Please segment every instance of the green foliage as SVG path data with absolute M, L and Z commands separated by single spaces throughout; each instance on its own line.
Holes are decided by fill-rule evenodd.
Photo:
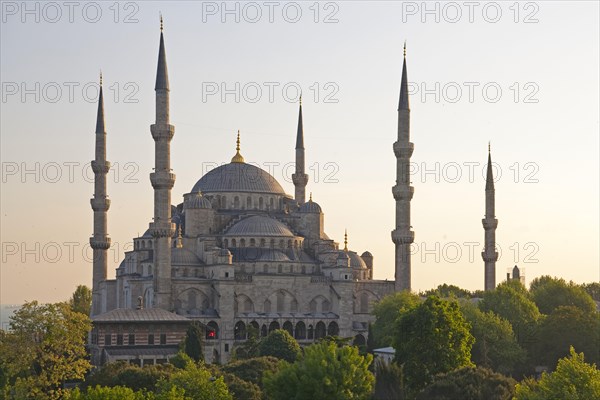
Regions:
M 303 356 L 293 364 L 283 363 L 281 370 L 275 374 L 267 373 L 264 378 L 265 389 L 269 399 L 276 400 L 327 400 L 368 399 L 371 393 L 374 379 L 373 375 L 368 369 L 372 359 L 372 355 L 361 356 L 356 347 L 348 346 L 338 347 L 333 343 L 322 342 L 306 348 Z
M 423 293 L 423 297 L 436 296 L 440 298 L 456 298 L 454 299 L 463 298 L 469 299 L 472 295 L 470 291 L 466 290 L 454 285 L 443 284 L 434 289 L 427 290 Z
M 600 283 L 598 282 L 592 282 L 594 283 L 583 284 L 582 287 L 592 298 L 592 299 L 596 301 L 600 301 Z
M 516 340 L 511 324 L 506 320 L 489 311 L 484 313 L 476 306 L 469 302 L 465 302 L 461 304 L 461 310 L 467 320 L 471 325 L 471 332 L 475 338 L 475 342 L 471 351 L 472 360 L 476 365 L 492 369 L 503 374 L 510 374 L 515 371 L 516 366 L 525 360 L 525 352 L 519 345 Z
M 224 365 L 220 369 L 225 373 L 232 374 L 243 380 L 254 384 L 258 386 L 262 389 L 263 381 L 263 377 L 266 372 L 275 373 L 279 371 L 281 367 L 279 359 L 272 357 L 259 357 L 251 359 L 234 361 Z
M 82 313 L 89 316 L 91 311 L 92 295 L 91 289 L 85 285 L 78 285 L 72 296 L 69 300 L 69 305 L 73 311 Z
M 490 310 L 502 318 L 510 322 L 516 337 L 518 343 L 527 350 L 535 340 L 536 335 L 537 323 L 541 316 L 536 304 L 530 299 L 527 291 L 521 283 L 515 280 L 512 280 L 498 285 L 495 290 L 486 291 L 482 300 L 479 304 L 480 309 L 485 312 Z
M 141 367 L 121 361 L 107 364 L 97 369 L 86 378 L 83 387 L 92 387 L 101 386 L 106 387 L 121 386 L 129 388 L 135 391 L 141 390 L 154 391 L 158 382 L 164 379 L 168 379 L 176 369 L 172 364 L 153 365 Z
M 224 380 L 230 391 L 234 399 L 253 400 L 262 400 L 262 391 L 260 387 L 255 384 L 241 379 L 235 375 L 230 373 L 224 373 L 223 376 Z
M 236 346 L 233 351 L 235 359 L 249 359 L 259 357 L 259 333 L 257 329 L 253 326 L 249 324 L 247 327 L 247 340 L 244 342 Z
M 281 329 L 278 329 L 273 331 L 265 338 L 261 341 L 258 348 L 260 356 L 271 356 L 290 362 L 294 362 L 301 353 L 300 347 L 296 340 L 285 330 Z
M 559 306 L 541 322 L 539 332 L 538 340 L 534 346 L 537 363 L 553 369 L 559 359 L 568 355 L 571 346 L 583 351 L 591 362 L 596 363 L 600 362 L 600 314 L 596 312 L 586 312 L 578 307 L 570 306 Z
M 511 400 L 514 393 L 515 380 L 487 369 L 478 367 L 476 368 L 464 367 L 445 374 L 441 374 L 436 376 L 431 384 L 426 387 L 417 397 L 418 400 Z
M 194 364 L 195 363 L 193 359 L 184 352 L 183 351 L 179 351 L 175 356 L 169 359 L 169 363 L 175 367 L 176 368 L 180 369 L 184 369 L 187 364 L 190 363 Z
M 189 324 L 183 344 L 185 353 L 192 359 L 197 362 L 204 359 L 202 351 L 202 340 L 204 336 L 204 331 L 200 325 L 196 323 Z
M 403 368 L 394 363 L 387 363 L 380 361 L 375 361 L 375 368 L 376 372 L 375 377 L 375 383 L 373 396 L 373 400 L 402 400 L 407 399 L 403 384 Z
M 596 309 L 596 305 L 591 296 L 582 287 L 571 282 L 567 283 L 564 279 L 554 278 L 547 276 L 543 276 L 533 280 L 530 286 L 530 292 L 533 300 L 538 307 L 540 312 L 547 315 L 551 314 L 557 307 L 564 306 L 574 306 L 579 308 L 585 312 L 594 312 Z
M 585 363 L 583 353 L 577 354 L 571 346 L 570 351 L 570 356 L 559 360 L 556 370 L 552 373 L 544 373 L 539 381 L 531 379 L 527 379 L 516 385 L 514 400 L 596 400 L 600 399 L 600 371 L 593 365 Z
M 11 317 L 10 324 L 11 331 L 0 335 L 0 367 L 6 387 L 11 387 L 24 397 L 40 399 L 53 399 L 60 398 L 62 391 L 62 383 L 68 380 L 82 379 L 90 367 L 85 348 L 85 339 L 91 327 L 89 316 L 73 311 L 67 303 L 43 304 L 33 301 L 25 304 Z
M 373 312 L 376 318 L 376 320 L 372 327 L 374 343 L 374 346 L 381 347 L 387 347 L 392 344 L 395 333 L 395 326 L 396 322 L 403 313 L 417 306 L 421 301 L 418 296 L 408 291 L 401 291 L 386 296 L 375 305 Z
M 145 400 L 149 398 L 143 392 L 135 392 L 130 388 L 121 386 L 107 387 L 96 386 L 87 388 L 87 390 L 81 391 L 78 389 L 70 390 L 65 393 L 63 400 Z
M 203 366 L 192 363 L 188 363 L 184 369 L 178 370 L 172 374 L 168 380 L 164 380 L 158 383 L 158 397 L 165 396 L 170 393 L 174 393 L 178 395 L 184 394 L 186 400 L 234 400 L 225 383 L 223 377 L 214 377 L 208 369 Z M 179 392 L 180 389 L 184 391 Z
M 430 383 L 433 376 L 439 373 L 444 373 L 463 366 L 471 366 L 471 350 L 474 340 L 468 323 L 461 312 L 456 301 L 447 301 L 431 296 L 423 303 L 403 314 L 396 324 L 396 333 L 393 344 L 396 351 L 395 362 L 404 367 L 404 377 L 407 388 L 416 392 Z

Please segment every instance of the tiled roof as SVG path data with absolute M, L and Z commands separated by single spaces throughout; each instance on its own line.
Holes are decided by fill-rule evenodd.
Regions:
M 122 308 L 109 311 L 105 313 L 96 316 L 91 319 L 95 322 L 189 322 L 190 320 L 183 316 L 161 309 L 156 308 L 138 309 L 124 309 Z

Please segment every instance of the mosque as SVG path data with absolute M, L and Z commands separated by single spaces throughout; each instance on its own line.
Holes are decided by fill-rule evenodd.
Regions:
M 405 51 L 398 108 L 398 136 L 393 148 L 397 161 L 397 181 L 392 191 L 396 202 L 396 225 L 391 236 L 396 249 L 395 264 L 395 281 L 373 280 L 374 256 L 366 250 L 360 254 L 348 248 L 346 236 L 342 245 L 326 235 L 323 208 L 310 196 L 307 201 L 302 106 L 300 102 L 295 145 L 294 195 L 287 194 L 274 177 L 252 164 L 246 163 L 241 151 L 239 133 L 236 151 L 230 162 L 213 169 L 199 179 L 181 201 L 172 202 L 171 194 L 176 178 L 170 166 L 170 144 L 176 129 L 170 123 L 169 100 L 170 92 L 162 20 L 161 27 L 156 84 L 156 119 L 150 130 L 155 144 L 155 167 L 149 178 L 154 191 L 154 215 L 145 234 L 133 239 L 133 250 L 126 252 L 114 279 L 107 279 L 107 252 L 110 247 L 107 225 L 107 213 L 111 203 L 107 195 L 106 178 L 110 165 L 106 157 L 106 137 L 102 85 L 100 91 L 96 129 L 95 160 L 91 162 L 95 177 L 95 191 L 91 203 L 94 214 L 94 232 L 89 241 L 93 250 L 92 316 L 93 326 L 89 341 L 93 364 L 97 365 L 116 360 L 125 360 L 140 365 L 163 363 L 176 353 L 190 323 L 196 322 L 205 328 L 204 354 L 206 362 L 227 362 L 238 344 L 246 340 L 251 330 L 264 337 L 274 329 L 285 329 L 304 346 L 328 335 L 351 337 L 358 346 L 366 343 L 373 304 L 386 295 L 401 290 L 410 290 L 410 246 L 414 239 L 410 218 L 410 203 L 414 190 L 409 181 L 409 165 L 414 146 L 410 141 L 408 84 Z M 486 288 L 492 284 L 497 256 L 492 241 L 497 222 L 493 217 L 493 185 L 485 189 L 492 197 L 486 204 L 486 249 L 482 255 L 486 263 Z M 488 217 L 488 203 L 492 208 Z

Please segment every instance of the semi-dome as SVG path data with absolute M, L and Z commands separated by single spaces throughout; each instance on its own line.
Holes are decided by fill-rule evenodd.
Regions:
M 294 235 L 286 225 L 281 222 L 271 218 L 263 216 L 252 216 L 241 220 L 229 228 L 225 234 L 227 236 L 274 236 L 281 237 L 279 236 L 293 237 Z
M 172 265 L 197 265 L 201 264 L 201 260 L 192 252 L 188 250 L 181 248 L 173 248 L 171 254 L 171 261 Z
M 353 268 L 367 268 L 366 264 L 362 258 L 355 252 L 354 251 L 350 251 L 349 250 L 348 255 L 350 259 L 350 266 Z
M 319 204 L 311 200 L 310 200 L 301 205 L 299 211 L 303 213 L 322 213 L 322 210 Z
M 281 186 L 274 177 L 267 172 L 251 164 L 240 162 L 233 162 L 213 169 L 200 178 L 192 189 L 192 192 L 212 193 L 221 192 L 265 193 L 270 194 L 285 195 L 285 192 Z

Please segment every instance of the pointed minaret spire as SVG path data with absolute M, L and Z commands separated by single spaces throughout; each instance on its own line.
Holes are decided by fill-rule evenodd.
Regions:
M 244 163 L 245 161 L 243 157 L 240 152 L 240 133 L 239 129 L 237 133 L 236 148 L 236 153 L 232 158 L 231 162 L 234 163 Z
M 90 245 L 93 250 L 93 270 L 92 293 L 92 303 L 91 316 L 97 315 L 106 311 L 106 305 L 102 303 L 102 282 L 106 280 L 107 276 L 108 255 L 107 252 L 111 245 L 111 241 L 107 233 L 107 215 L 110 205 L 110 201 L 107 195 L 106 176 L 110 168 L 110 164 L 106 159 L 106 138 L 104 108 L 102 85 L 102 75 L 100 72 L 100 85 L 96 126 L 95 135 L 95 158 L 91 163 L 92 169 L 94 173 L 94 196 L 91 200 L 91 206 L 94 212 L 93 235 L 90 239 Z
M 162 20 L 161 15 L 161 29 L 155 91 L 156 113 L 155 122 L 151 127 L 152 136 L 155 142 L 155 164 L 154 171 L 150 175 L 151 184 L 154 190 L 154 216 L 153 221 L 150 225 L 150 231 L 154 239 L 153 261 L 154 265 L 153 297 L 152 301 L 153 307 L 171 311 L 173 307 L 171 296 L 172 291 L 171 282 L 171 257 L 172 239 L 175 234 L 175 226 L 172 222 L 171 215 L 171 191 L 174 185 L 176 177 L 171 168 L 170 159 L 170 143 L 174 135 L 174 126 L 170 124 L 169 95 L 169 86 Z
M 348 252 L 348 238 L 347 229 L 345 229 L 344 240 L 344 251 Z
M 488 142 L 488 160 L 485 190 L 485 217 L 482 221 L 485 233 L 484 236 L 484 249 L 482 252 L 482 257 L 484 261 L 484 290 L 494 290 L 496 286 L 496 262 L 498 259 L 498 252 L 496 251 L 495 232 L 499 221 L 495 217 L 495 194 L 493 170 L 491 156 L 491 147 Z
M 164 89 L 169 91 L 168 68 L 167 70 L 166 54 L 164 42 L 163 27 L 163 19 L 161 14 L 160 19 L 160 37 L 159 52 L 155 90 Z
M 412 230 L 410 204 L 415 189 L 410 184 L 410 160 L 415 146 L 410 141 L 410 114 L 408 94 L 408 87 L 406 57 L 406 46 L 405 44 L 398 112 L 398 132 L 397 141 L 393 144 L 394 153 L 397 159 L 396 184 L 392 189 L 393 195 L 396 202 L 396 227 L 392 232 L 392 239 L 395 245 L 395 291 L 411 290 L 411 252 L 410 247 L 414 240 L 414 234 Z
M 308 180 L 308 176 L 305 172 L 305 158 L 304 139 L 303 128 L 302 105 L 302 97 L 300 94 L 299 105 L 299 110 L 297 132 L 295 152 L 296 157 L 295 164 L 295 173 L 291 176 L 295 187 L 295 199 L 299 206 L 305 203 L 305 191 Z
M 399 102 L 398 110 L 409 110 L 408 83 L 407 76 L 406 53 L 406 40 L 404 44 L 403 54 L 404 54 L 401 84 Z

